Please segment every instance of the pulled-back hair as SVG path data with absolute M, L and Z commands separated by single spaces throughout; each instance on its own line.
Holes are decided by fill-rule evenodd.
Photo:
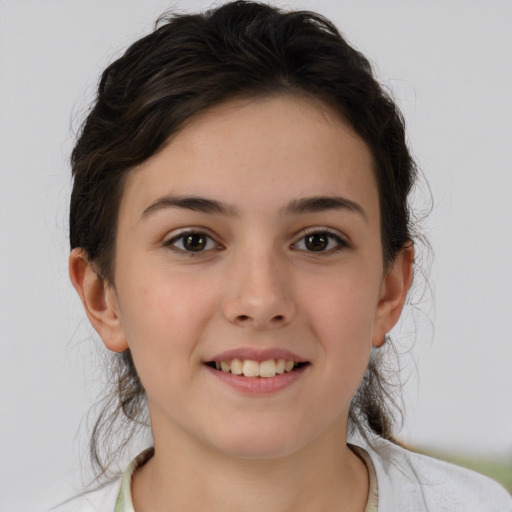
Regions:
M 277 8 L 255 2 L 235 1 L 201 14 L 170 15 L 160 19 L 154 31 L 136 42 L 103 72 L 96 100 L 83 125 L 71 157 L 74 180 L 70 211 L 70 248 L 82 247 L 96 267 L 101 277 L 113 286 L 117 218 L 125 179 L 133 168 L 161 150 L 170 137 L 178 132 L 188 120 L 214 106 L 237 97 L 262 97 L 280 94 L 293 94 L 321 99 L 338 113 L 368 145 L 374 158 L 374 167 L 379 193 L 383 255 L 385 267 L 391 264 L 398 253 L 412 239 L 408 203 L 408 195 L 416 176 L 416 168 L 406 145 L 403 119 L 397 107 L 375 79 L 368 60 L 346 42 L 332 23 L 320 15 L 309 12 L 285 12 Z M 129 349 L 121 354 L 113 354 L 116 372 L 111 397 L 96 422 L 91 440 L 91 455 L 96 466 L 103 472 L 109 459 L 109 453 L 100 453 L 115 425 L 125 422 L 127 433 L 145 417 L 145 392 L 139 379 Z M 352 402 L 350 413 L 350 425 L 363 433 L 370 431 L 388 439 L 392 438 L 393 417 L 390 411 L 393 396 L 381 372 L 378 357 L 373 356 L 361 385 Z

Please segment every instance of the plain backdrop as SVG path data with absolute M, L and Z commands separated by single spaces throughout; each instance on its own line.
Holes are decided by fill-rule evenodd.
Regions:
M 285 7 L 313 9 L 332 19 L 350 41 L 370 58 L 380 79 L 389 87 L 405 114 L 412 150 L 433 191 L 434 209 L 424 224 L 434 249 L 423 258 L 430 263 L 429 285 L 436 300 L 430 300 L 428 292 L 395 335 L 404 354 L 406 423 L 400 437 L 415 446 L 512 459 L 512 344 L 511 323 L 512 301 L 512 92 L 512 4 L 511 0 L 418 1 L 307 0 L 276 3 Z M 130 43 L 148 31 L 159 14 L 170 7 L 195 10 L 211 5 L 207 1 L 117 0 L 0 0 L 0 414 L 0 511 L 6 512 L 42 510 L 44 501 L 54 499 L 53 485 L 78 473 L 85 436 L 82 419 L 99 392 L 97 349 L 100 345 L 87 323 L 67 276 L 67 220 L 70 177 L 68 158 L 75 132 L 92 97 L 101 70 Z M 429 197 L 424 184 L 418 193 L 417 205 L 426 207 Z

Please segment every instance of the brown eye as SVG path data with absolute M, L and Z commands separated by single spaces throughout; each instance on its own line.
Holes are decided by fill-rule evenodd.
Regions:
M 348 244 L 339 236 L 328 231 L 317 231 L 305 235 L 292 246 L 293 249 L 308 252 L 315 252 L 319 253 L 324 252 L 329 254 L 348 247 Z
M 306 236 L 304 240 L 306 248 L 310 251 L 324 251 L 328 247 L 329 241 L 329 236 L 325 233 L 314 233 Z
M 184 237 L 183 238 L 183 247 L 188 251 L 192 251 L 196 252 L 198 251 L 202 251 L 206 246 L 207 241 L 206 236 L 200 233 L 193 233 L 195 234 L 190 234 Z
M 209 236 L 201 232 L 188 232 L 178 235 L 165 244 L 180 251 L 191 253 L 197 253 L 214 249 L 218 247 L 214 240 Z

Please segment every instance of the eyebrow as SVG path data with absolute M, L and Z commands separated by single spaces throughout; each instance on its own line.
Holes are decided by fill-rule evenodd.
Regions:
M 338 196 L 316 196 L 314 197 L 309 197 L 293 200 L 283 209 L 284 213 L 291 214 L 313 213 L 326 211 L 329 210 L 343 210 L 358 214 L 368 223 L 368 219 L 366 213 L 360 204 L 346 198 Z
M 237 208 L 231 205 L 227 205 L 219 201 L 196 196 L 185 196 L 167 195 L 160 198 L 155 201 L 143 211 L 141 218 L 148 217 L 160 210 L 174 208 L 190 210 L 204 213 L 225 215 L 232 216 L 238 216 L 239 212 Z
M 217 200 L 196 196 L 180 196 L 171 194 L 162 197 L 156 200 L 142 212 L 141 219 L 148 217 L 160 210 L 178 208 L 210 214 L 217 214 L 235 217 L 239 216 L 240 212 L 236 206 L 227 204 Z M 358 203 L 343 197 L 337 196 L 315 196 L 303 198 L 293 200 L 281 210 L 281 213 L 288 214 L 299 214 L 314 213 L 332 210 L 343 210 L 358 214 L 368 221 L 365 211 Z

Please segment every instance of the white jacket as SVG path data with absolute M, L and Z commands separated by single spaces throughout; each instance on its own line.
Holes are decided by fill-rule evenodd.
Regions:
M 378 503 L 378 512 L 512 512 L 512 497 L 504 488 L 489 478 L 464 468 L 409 451 L 382 439 L 375 439 L 370 447 L 364 440 L 358 439 L 349 441 L 367 452 L 374 466 L 377 481 Z M 100 487 L 80 495 L 54 508 L 50 512 L 114 512 L 116 502 L 121 484 L 121 475 Z

